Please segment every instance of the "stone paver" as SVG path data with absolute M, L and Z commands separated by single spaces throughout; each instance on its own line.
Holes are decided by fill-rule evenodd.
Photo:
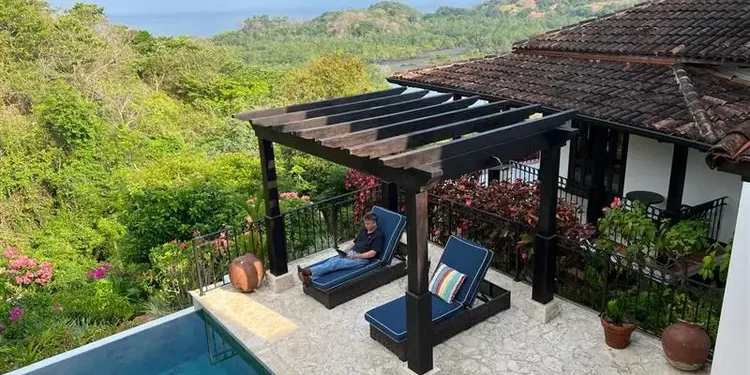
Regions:
M 330 311 L 303 293 L 300 286 L 275 295 L 266 286 L 251 294 L 234 294 L 231 286 L 209 292 L 203 297 L 195 296 L 195 301 L 220 321 L 230 333 L 279 375 L 319 374 L 334 375 L 377 375 L 404 374 L 405 363 L 369 337 L 369 326 L 364 319 L 364 313 L 373 307 L 402 296 L 406 288 L 406 278 L 402 278 Z M 545 325 L 531 320 L 523 312 L 523 304 L 532 292 L 530 287 L 490 269 L 487 279 L 511 291 L 511 308 L 435 347 L 433 364 L 440 369 L 439 373 L 453 375 L 512 374 L 567 375 L 669 375 L 685 374 L 669 366 L 664 358 L 659 340 L 638 332 L 634 333 L 630 346 L 623 350 L 610 349 L 604 344 L 603 333 L 596 313 L 571 303 L 561 301 L 561 315 Z M 296 269 L 297 262 L 306 265 L 334 254 L 332 250 L 290 264 L 290 270 Z M 439 259 L 442 248 L 430 245 L 430 259 Z M 254 307 L 259 313 L 252 317 Z M 266 324 L 275 327 L 259 328 Z M 709 374 L 704 369 L 700 374 Z M 232 317 L 232 313 L 243 316 Z

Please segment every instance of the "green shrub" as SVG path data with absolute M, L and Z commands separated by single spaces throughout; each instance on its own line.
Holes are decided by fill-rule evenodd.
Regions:
M 97 114 L 98 110 L 98 105 L 84 97 L 80 92 L 64 81 L 58 80 L 51 83 L 46 91 L 34 106 L 34 112 L 38 114 L 40 121 L 62 147 L 69 150 L 81 145 L 96 135 L 102 129 L 102 123 Z
M 55 297 L 56 302 L 61 306 L 63 314 L 68 317 L 75 319 L 87 319 L 96 322 L 117 322 L 126 320 L 133 316 L 135 312 L 133 305 L 129 302 L 127 298 L 116 293 L 111 282 L 106 279 L 102 279 L 93 282 L 87 283 L 84 287 L 73 290 L 66 290 L 58 293 Z
M 192 263 L 193 258 L 192 247 L 184 243 L 174 243 L 170 242 L 158 247 L 153 248 L 150 253 L 150 259 L 155 273 L 155 279 L 158 284 L 158 293 L 159 299 L 172 306 L 179 307 L 184 307 L 189 304 L 190 300 L 188 291 L 198 286 L 194 283 Z

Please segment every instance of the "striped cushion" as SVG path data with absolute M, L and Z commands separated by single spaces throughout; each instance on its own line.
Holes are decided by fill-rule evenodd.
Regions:
M 439 297 L 447 303 L 452 303 L 456 294 L 466 277 L 465 275 L 449 267 L 444 264 L 440 264 L 434 274 L 429 286 L 430 292 Z

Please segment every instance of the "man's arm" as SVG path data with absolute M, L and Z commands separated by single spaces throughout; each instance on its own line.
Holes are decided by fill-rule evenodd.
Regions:
M 375 250 L 369 250 L 369 251 L 362 253 L 358 255 L 358 258 L 363 259 L 369 259 L 375 257 L 377 253 Z

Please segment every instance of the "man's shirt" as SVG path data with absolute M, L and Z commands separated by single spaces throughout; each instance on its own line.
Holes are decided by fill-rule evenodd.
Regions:
M 378 254 L 382 249 L 384 240 L 384 236 L 382 232 L 377 228 L 372 233 L 368 233 L 366 229 L 362 228 L 359 232 L 357 236 L 354 241 L 354 247 L 351 249 L 359 253 L 364 253 L 371 250 L 375 250 Z

